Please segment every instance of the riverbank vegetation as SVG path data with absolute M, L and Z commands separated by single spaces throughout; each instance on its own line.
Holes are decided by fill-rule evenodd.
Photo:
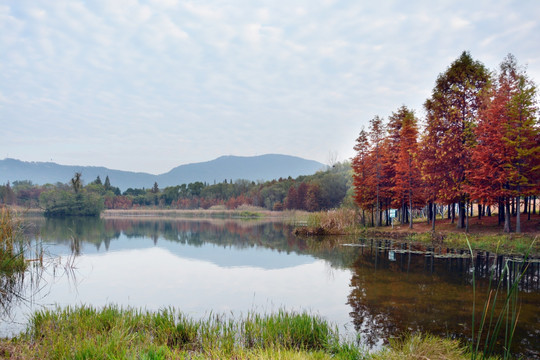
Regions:
M 523 223 L 523 231 L 519 234 L 502 232 L 496 215 L 470 219 L 469 230 L 463 229 L 457 229 L 450 219 L 439 216 L 437 221 L 438 225 L 436 231 L 432 231 L 432 225 L 424 218 L 415 219 L 414 228 L 410 229 L 408 224 L 403 224 L 396 220 L 392 226 L 373 227 L 362 225 L 362 215 L 360 211 L 348 209 L 336 209 L 334 210 L 304 214 L 306 221 L 298 222 L 294 232 L 299 236 L 352 235 L 362 238 L 392 239 L 410 242 L 418 242 L 430 246 L 460 249 L 468 249 L 468 241 L 474 250 L 504 253 L 524 254 L 528 250 L 535 256 L 540 253 L 540 215 L 536 214 Z
M 15 273 L 24 271 L 26 267 L 26 263 L 24 257 L 24 249 L 22 239 L 22 234 L 21 223 L 8 208 L 0 208 L 0 276 L 9 276 Z
M 34 208 L 38 207 L 45 208 L 55 204 L 71 204 L 76 200 L 75 193 L 88 197 L 88 201 L 98 199 L 101 203 L 89 204 L 92 209 L 101 204 L 106 209 L 155 209 L 162 210 L 169 209 L 188 210 L 209 209 L 219 207 L 229 210 L 235 210 L 243 206 L 251 206 L 270 211 L 297 210 L 314 211 L 339 207 L 350 188 L 352 181 L 351 168 L 349 162 L 343 162 L 309 176 L 300 176 L 295 179 L 290 178 L 261 182 L 225 179 L 222 183 L 209 184 L 198 182 L 167 187 L 161 189 L 157 183 L 150 184 L 149 188 L 135 189 L 130 188 L 122 192 L 112 185 L 108 176 L 103 183 L 99 177 L 84 186 L 82 174 L 76 174 L 70 184 L 58 184 L 36 185 L 28 181 L 17 181 L 12 184 L 0 185 L 0 204 L 15 205 Z M 72 181 L 78 176 L 79 185 L 76 192 Z
M 15 338 L 0 340 L 0 355 L 7 358 L 27 359 L 34 358 L 61 359 L 72 358 L 170 359 L 175 358 L 206 359 L 399 359 L 416 359 L 425 357 L 432 359 L 469 359 L 471 354 L 456 341 L 427 336 L 407 336 L 401 341 L 392 341 L 389 347 L 371 354 L 354 343 L 340 338 L 338 330 L 320 317 L 308 314 L 282 311 L 264 315 L 250 313 L 243 317 L 235 318 L 212 314 L 198 320 L 190 318 L 174 309 L 166 309 L 155 312 L 107 306 L 100 309 L 84 306 L 39 311 L 33 314 L 24 333 Z

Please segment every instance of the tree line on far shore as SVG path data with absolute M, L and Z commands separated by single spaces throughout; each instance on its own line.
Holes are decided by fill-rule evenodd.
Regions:
M 82 174 L 76 173 L 69 183 L 37 185 L 27 180 L 0 185 L 0 204 L 7 204 L 33 208 L 43 208 L 50 216 L 79 215 L 95 215 L 100 213 L 102 209 L 128 209 L 145 208 L 178 209 L 208 209 L 215 206 L 230 209 L 236 209 L 243 204 L 260 207 L 270 210 L 298 210 L 315 211 L 334 208 L 340 206 L 351 186 L 352 179 L 350 163 L 345 162 L 336 164 L 324 171 L 320 171 L 312 175 L 261 182 L 226 179 L 222 182 L 213 184 L 197 182 L 166 187 L 161 190 L 156 182 L 151 187 L 137 189 L 129 188 L 122 193 L 119 188 L 112 186 L 108 176 L 104 182 L 98 177 L 86 185 L 83 184 Z
M 431 96 L 424 104 L 426 115 L 423 133 L 419 129 L 419 120 L 411 109 L 403 105 L 385 121 L 377 115 L 370 121 L 368 129 L 361 129 L 355 145 L 356 156 L 352 159 L 354 195 L 355 202 L 363 211 L 363 221 L 378 227 L 390 218 L 389 209 L 398 209 L 401 220 L 413 227 L 413 210 L 427 208 L 434 230 L 438 205 L 447 208 L 447 214 L 458 227 L 468 229 L 468 216 L 472 211 L 473 205 L 477 206 L 479 216 L 490 214 L 491 206 L 498 206 L 499 223 L 504 223 L 504 232 L 511 232 L 510 215 L 516 214 L 515 231 L 521 232 L 520 214 L 522 209 L 529 216 L 536 211 L 536 198 L 540 191 L 540 133 L 536 84 L 528 77 L 524 68 L 519 66 L 514 56 L 510 54 L 503 60 L 498 71 L 490 73 L 481 62 L 474 60 L 468 52 L 464 52 L 437 79 Z

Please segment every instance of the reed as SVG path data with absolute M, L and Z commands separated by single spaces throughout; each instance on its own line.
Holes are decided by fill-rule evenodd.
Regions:
M 487 293 L 480 316 L 479 327 L 475 330 L 476 321 L 475 317 L 476 313 L 476 287 L 474 258 L 472 248 L 467 239 L 473 265 L 472 279 L 473 295 L 472 322 L 471 359 L 487 359 L 494 355 L 496 347 L 502 336 L 502 356 L 504 360 L 512 358 L 511 347 L 519 317 L 519 284 L 527 269 L 527 258 L 534 244 L 534 241 L 525 253 L 523 262 L 518 263 L 506 261 L 501 276 L 493 288 L 494 270 L 490 275 Z M 517 274 L 514 277 L 510 274 Z
M 388 347 L 379 352 L 372 354 L 370 358 L 374 360 L 414 360 L 419 359 L 442 360 L 464 360 L 468 359 L 470 355 L 467 349 L 462 347 L 457 340 L 447 339 L 442 339 L 428 334 L 424 335 L 416 334 L 411 334 L 398 339 L 392 339 Z
M 327 211 L 323 211 L 309 214 L 307 224 L 309 228 L 319 228 L 323 229 L 325 234 L 333 235 L 348 234 L 355 234 L 364 229 L 359 226 L 359 221 L 356 211 L 349 209 L 342 208 Z
M 0 208 L 0 273 L 5 274 L 11 274 L 24 271 L 26 267 L 26 263 L 24 257 L 23 234 L 20 221 L 16 219 L 12 212 L 7 208 Z

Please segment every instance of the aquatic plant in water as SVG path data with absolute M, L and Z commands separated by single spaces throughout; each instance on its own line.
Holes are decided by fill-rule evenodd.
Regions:
M 495 287 L 493 287 L 495 271 L 491 271 L 488 285 L 487 298 L 485 299 L 480 318 L 479 328 L 475 330 L 476 283 L 473 251 L 468 240 L 467 241 L 473 264 L 472 282 L 473 290 L 471 355 L 471 360 L 480 359 L 487 359 L 495 353 L 495 348 L 498 343 L 501 336 L 503 336 L 502 345 L 502 355 L 505 360 L 511 358 L 511 347 L 519 317 L 519 284 L 527 269 L 527 260 L 530 249 L 532 249 L 534 242 L 524 256 L 523 261 L 515 262 L 510 259 L 506 259 L 502 273 L 497 282 Z

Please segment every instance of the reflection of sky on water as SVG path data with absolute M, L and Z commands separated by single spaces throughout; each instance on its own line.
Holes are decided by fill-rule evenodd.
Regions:
M 296 266 L 313 262 L 313 257 L 307 255 L 291 254 L 276 251 L 260 246 L 246 247 L 240 248 L 228 245 L 222 246 L 215 244 L 207 243 L 197 246 L 173 242 L 160 238 L 155 245 L 152 239 L 140 237 L 136 238 L 129 238 L 122 234 L 109 244 L 108 250 L 103 247 L 97 248 L 93 245 L 83 243 L 82 254 L 90 254 L 138 249 L 160 248 L 165 249 L 177 256 L 183 258 L 207 261 L 222 267 L 235 267 L 244 266 L 271 269 Z M 61 245 L 52 246 L 48 248 L 55 254 L 69 254 L 71 250 Z
M 154 310 L 164 307 L 173 306 L 194 317 L 200 317 L 211 312 L 240 314 L 252 310 L 259 312 L 268 312 L 284 308 L 290 310 L 307 310 L 321 315 L 332 322 L 343 326 L 351 321 L 349 317 L 350 308 L 346 303 L 351 275 L 350 271 L 331 268 L 327 262 L 305 255 L 282 252 L 261 247 L 237 248 L 206 243 L 201 246 L 192 246 L 159 239 L 156 246 L 150 238 L 129 238 L 122 236 L 111 244 L 107 251 L 88 244 L 83 245 L 81 253 L 74 261 L 74 276 L 59 275 L 60 271 L 47 271 L 40 282 L 45 285 L 46 296 L 29 308 L 15 309 L 17 320 L 24 323 L 24 315 L 42 306 L 89 304 L 99 306 L 112 303 L 121 305 Z M 48 251 L 66 255 L 70 250 L 66 246 L 49 244 Z

